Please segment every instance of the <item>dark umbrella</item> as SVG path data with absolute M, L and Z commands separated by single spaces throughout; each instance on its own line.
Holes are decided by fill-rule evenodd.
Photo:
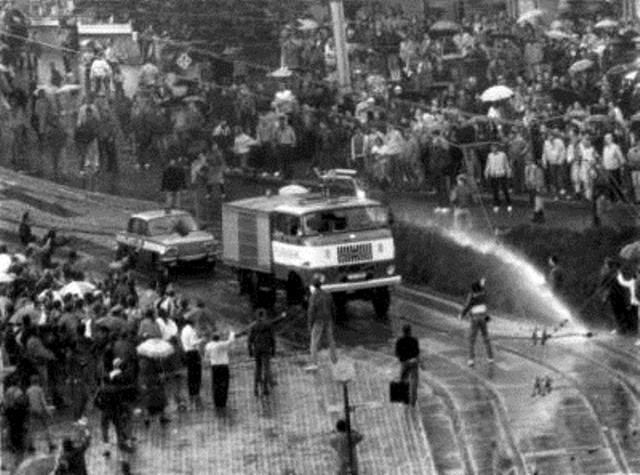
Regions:
M 119 332 L 125 329 L 126 325 L 126 321 L 122 318 L 111 315 L 106 316 L 96 320 L 96 324 L 98 327 L 102 327 L 112 332 Z

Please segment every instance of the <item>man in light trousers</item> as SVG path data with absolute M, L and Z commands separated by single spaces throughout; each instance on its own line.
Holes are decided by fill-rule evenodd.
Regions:
M 322 289 L 322 277 L 318 275 L 314 275 L 308 309 L 308 324 L 311 336 L 310 348 L 311 360 L 311 364 L 306 368 L 309 370 L 316 370 L 318 366 L 318 350 L 323 335 L 325 335 L 329 346 L 331 361 L 335 364 L 337 361 L 336 346 L 334 336 L 334 323 L 336 312 L 335 306 L 332 295 Z

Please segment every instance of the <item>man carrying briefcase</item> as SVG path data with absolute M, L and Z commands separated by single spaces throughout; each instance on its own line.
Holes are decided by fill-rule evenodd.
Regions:
M 401 365 L 400 379 L 400 383 L 394 382 L 391 387 L 392 398 L 401 396 L 398 394 L 394 395 L 393 393 L 403 391 L 407 391 L 408 394 L 403 398 L 407 404 L 415 406 L 417 398 L 420 348 L 418 340 L 411 335 L 411 326 L 407 324 L 403 326 L 403 336 L 396 341 L 395 348 L 395 353 Z

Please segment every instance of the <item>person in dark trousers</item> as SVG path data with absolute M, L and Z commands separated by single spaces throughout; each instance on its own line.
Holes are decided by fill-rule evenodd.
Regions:
M 200 393 L 202 378 L 202 360 L 200 354 L 200 346 L 203 340 L 198 337 L 193 320 L 194 313 L 186 312 L 182 317 L 185 324 L 180 333 L 180 339 L 184 353 L 187 372 L 187 384 L 191 407 L 194 409 L 201 407 Z
M 560 265 L 558 257 L 553 255 L 548 258 L 549 270 L 547 280 L 548 284 L 551 290 L 556 294 L 561 295 L 563 290 L 564 284 L 564 271 Z
M 230 373 L 229 370 L 229 353 L 230 347 L 235 339 L 235 333 L 230 331 L 229 338 L 225 341 L 220 341 L 220 334 L 215 334 L 212 339 L 205 347 L 204 351 L 205 359 L 209 364 L 211 368 L 211 381 L 213 401 L 216 408 L 221 409 L 225 408 L 227 403 L 229 382 Z
M 276 347 L 275 336 L 272 323 L 267 320 L 267 312 L 263 309 L 258 309 L 256 313 L 257 320 L 250 329 L 248 340 L 248 349 L 249 355 L 255 359 L 254 388 L 254 393 L 257 397 L 260 393 L 261 386 L 263 395 L 269 395 L 270 391 L 270 387 L 273 383 L 270 360 L 275 354 Z
M 29 408 L 29 401 L 25 391 L 19 385 L 20 376 L 17 371 L 4 378 L 4 382 L 6 387 L 3 400 L 3 405 L 4 421 L 6 422 L 8 447 L 13 459 L 13 464 L 16 468 L 23 458 L 26 451 Z
M 416 404 L 418 383 L 420 350 L 418 341 L 411 333 L 411 326 L 407 324 L 402 327 L 403 335 L 396 341 L 395 348 L 395 354 L 399 361 L 401 366 L 400 377 L 401 381 L 406 381 L 409 385 L 409 404 L 413 406 Z
M 336 346 L 334 336 L 334 324 L 336 312 L 335 305 L 333 298 L 330 294 L 322 289 L 322 280 L 321 276 L 314 276 L 308 308 L 308 325 L 311 336 L 310 346 L 311 364 L 306 368 L 309 370 L 316 370 L 318 366 L 318 350 L 323 335 L 325 335 L 328 341 L 331 361 L 335 364 L 337 361 Z
M 20 241 L 23 246 L 26 246 L 31 243 L 37 240 L 37 239 L 32 232 L 30 216 L 29 212 L 25 212 L 22 216 L 19 226 L 18 232 Z
M 67 437 L 62 441 L 62 450 L 55 469 L 52 475 L 88 475 L 88 472 L 85 459 L 85 454 L 90 444 L 91 438 L 90 431 L 85 424 L 79 423 L 75 425 L 78 429 L 79 433 L 75 440 Z
M 345 475 L 357 473 L 357 457 L 356 446 L 363 440 L 363 436 L 358 432 L 354 430 L 349 431 L 345 420 L 341 419 L 336 422 L 336 433 L 331 437 L 330 444 L 336 453 L 337 468 L 336 473 L 339 475 Z
M 186 188 L 186 174 L 184 168 L 178 164 L 176 160 L 172 158 L 163 172 L 162 176 L 161 191 L 165 192 L 166 200 L 166 210 L 177 209 L 180 205 L 180 192 Z
M 486 348 L 487 357 L 489 363 L 493 363 L 493 352 L 488 332 L 488 322 L 490 318 L 487 311 L 487 302 L 484 277 L 480 280 L 473 283 L 465 305 L 459 316 L 459 320 L 463 318 L 469 313 L 471 314 L 471 323 L 469 343 L 469 357 L 468 364 L 471 368 L 475 363 L 475 341 L 479 330 L 481 334 Z

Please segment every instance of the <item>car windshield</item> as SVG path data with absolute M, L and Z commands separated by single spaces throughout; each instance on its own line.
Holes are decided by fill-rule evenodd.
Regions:
M 303 216 L 303 227 L 305 235 L 312 235 L 345 232 L 349 232 L 363 230 L 376 229 L 388 226 L 389 221 L 388 210 L 382 206 L 361 206 L 359 207 L 322 211 L 309 214 Z
M 177 233 L 181 235 L 185 235 L 198 230 L 198 226 L 194 219 L 190 216 L 185 214 L 183 215 L 170 215 L 164 216 L 150 220 L 148 224 L 149 234 L 153 236 Z

